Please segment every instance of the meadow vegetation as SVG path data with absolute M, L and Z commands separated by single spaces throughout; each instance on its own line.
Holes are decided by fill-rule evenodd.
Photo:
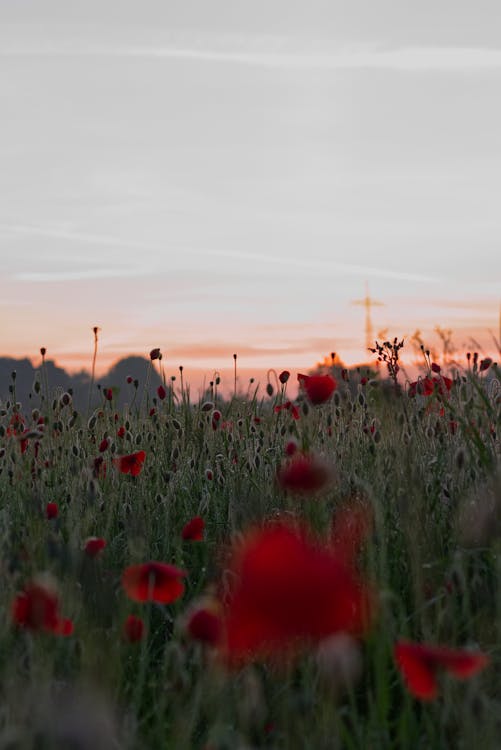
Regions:
M 388 372 L 343 371 L 335 380 L 327 370 L 312 376 L 282 372 L 263 395 L 253 386 L 244 394 L 221 400 L 214 380 L 204 402 L 191 403 L 188 389 L 160 385 L 153 401 L 139 382 L 134 403 L 118 410 L 114 389 L 101 389 L 97 409 L 75 411 L 71 394 L 40 378 L 29 405 L 16 402 L 14 373 L 10 399 L 0 404 L 1 663 L 0 750 L 151 748 L 222 750 L 278 749 L 501 748 L 501 502 L 500 437 L 501 391 L 496 364 L 473 356 L 451 369 L 425 357 L 422 377 L 406 383 L 398 366 L 400 345 L 395 339 L 374 349 Z M 299 375 L 300 396 L 290 399 L 286 390 Z M 151 351 L 151 369 L 158 367 L 159 350 Z

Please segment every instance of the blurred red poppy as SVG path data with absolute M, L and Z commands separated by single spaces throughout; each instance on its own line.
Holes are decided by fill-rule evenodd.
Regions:
M 205 525 L 205 521 L 200 516 L 196 516 L 189 521 L 184 527 L 182 531 L 182 539 L 186 541 L 202 541 L 204 533 Z
M 429 396 L 436 392 L 441 395 L 446 395 L 451 390 L 453 383 L 452 379 L 445 376 L 434 377 L 426 376 L 426 377 L 410 383 L 408 393 L 409 397 L 413 397 L 417 394 L 425 396 Z
M 268 527 L 251 531 L 233 553 L 230 569 L 233 586 L 226 598 L 224 617 L 224 653 L 231 663 L 270 657 L 277 658 L 292 655 L 300 649 L 339 631 L 360 635 L 368 628 L 371 611 L 371 595 L 354 570 L 329 547 L 321 545 L 310 539 L 306 531 L 282 522 Z
M 187 575 L 186 571 L 162 562 L 149 562 L 139 565 L 127 567 L 124 571 L 122 577 L 122 584 L 126 593 L 132 601 L 143 602 L 151 601 L 162 604 L 167 604 L 176 601 L 184 592 L 184 583 L 180 580 Z
M 163 385 L 159 385 L 157 389 L 157 393 L 158 397 L 160 400 L 164 400 L 166 397 L 166 390 Z
M 66 618 L 61 618 L 59 614 L 59 600 L 56 591 L 50 586 L 44 582 L 33 581 L 27 585 L 25 589 L 15 597 L 11 612 L 13 623 L 19 627 L 30 630 L 50 632 L 56 635 L 67 636 L 73 633 L 73 622 Z
M 330 482 L 333 477 L 333 473 L 329 466 L 321 459 L 315 455 L 310 453 L 302 453 L 294 452 L 291 457 L 282 464 L 277 473 L 277 481 L 281 488 L 289 492 L 298 494 L 305 493 L 315 493 L 322 489 Z
M 142 450 L 135 453 L 118 457 L 112 460 L 114 464 L 122 474 L 129 474 L 133 476 L 138 476 L 142 470 L 146 455 L 145 451 Z
M 310 376 L 298 373 L 297 378 L 299 383 L 306 393 L 309 400 L 313 405 L 319 405 L 324 403 L 329 400 L 332 394 L 337 389 L 337 384 L 334 378 L 330 374 L 322 375 L 314 375 Z
M 46 506 L 46 516 L 48 520 L 56 519 L 59 513 L 58 506 L 55 502 L 49 502 Z
M 126 641 L 130 643 L 135 643 L 140 641 L 143 639 L 146 630 L 144 622 L 141 618 L 134 615 L 129 615 L 124 622 L 123 631 L 123 635 Z
M 94 536 L 95 537 L 89 537 L 86 541 L 84 547 L 85 552 L 88 556 L 93 558 L 97 556 L 106 546 L 106 542 L 103 538 L 99 538 Z
M 460 679 L 467 679 L 482 670 L 489 663 L 489 659 L 484 653 L 403 641 L 398 641 L 394 647 L 394 657 L 409 690 L 415 697 L 421 700 L 433 700 L 438 694 L 437 671 L 442 669 Z
M 186 630 L 192 639 L 200 641 L 206 644 L 215 646 L 221 641 L 223 633 L 223 624 L 220 616 L 214 608 L 200 606 L 192 611 L 187 620 L 186 625 Z

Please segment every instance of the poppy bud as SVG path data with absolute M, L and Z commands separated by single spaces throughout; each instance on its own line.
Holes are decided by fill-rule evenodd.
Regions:
M 155 348 L 150 351 L 150 360 L 154 360 L 159 359 L 160 355 L 160 348 Z
M 158 397 L 160 400 L 164 400 L 166 396 L 166 391 L 162 384 L 157 388 L 157 393 Z
M 268 395 L 269 396 L 271 397 L 272 396 L 274 391 L 272 386 L 271 383 L 268 383 L 266 387 L 266 391 Z
M 286 370 L 285 370 L 281 372 L 279 376 L 279 381 L 283 384 L 287 383 L 288 380 L 290 376 L 290 372 Z

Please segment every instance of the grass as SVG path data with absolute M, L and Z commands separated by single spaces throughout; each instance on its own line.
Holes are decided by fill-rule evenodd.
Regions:
M 314 407 L 300 400 L 300 420 L 293 420 L 289 410 L 273 411 L 286 392 L 260 400 L 257 391 L 216 404 L 223 416 L 214 430 L 211 407 L 190 403 L 186 385 L 181 397 L 146 404 L 145 398 L 116 416 L 113 402 L 105 401 L 91 416 L 76 413 L 61 392 L 38 388 L 33 415 L 13 401 L 2 404 L 0 415 L 0 487 L 1 587 L 0 654 L 1 672 L 0 749 L 155 748 L 221 750 L 272 748 L 299 750 L 390 748 L 497 748 L 501 746 L 501 495 L 499 465 L 500 393 L 496 378 L 470 370 L 456 373 L 451 394 L 411 397 L 391 383 L 370 381 L 363 386 L 355 372 L 342 382 L 328 403 Z M 360 678 L 341 685 L 340 672 L 324 670 L 314 647 L 286 667 L 257 661 L 239 669 L 227 669 L 213 650 L 189 639 L 183 625 L 189 606 L 225 578 L 225 545 L 253 524 L 281 513 L 302 518 L 320 533 L 325 532 L 337 507 L 362 499 L 373 508 L 375 526 L 359 565 L 377 591 L 377 617 L 368 635 L 356 645 L 361 663 Z M 418 701 L 406 688 L 392 658 L 394 642 L 400 638 L 452 647 L 478 648 L 491 659 L 488 668 L 466 682 L 440 674 L 440 695 L 432 702 Z M 13 626 L 11 607 L 17 592 L 40 573 L 49 573 L 59 586 L 61 614 L 74 620 L 74 634 L 66 638 Z M 123 568 L 150 560 L 166 561 L 189 571 L 184 597 L 169 605 L 138 604 L 128 600 L 120 584 Z M 337 482 L 317 498 L 293 497 L 281 491 L 274 480 L 290 438 L 332 465 Z M 119 473 L 111 459 L 140 450 L 147 452 L 144 468 L 137 477 Z M 137 644 L 125 641 L 122 626 L 129 613 L 143 617 L 149 635 Z M 186 521 L 199 514 L 206 522 L 204 542 L 184 542 L 180 536 Z M 83 553 L 83 542 L 90 536 L 105 537 L 108 546 L 93 560 Z M 18 434 L 34 429 L 43 416 L 43 436 L 29 437 L 24 453 Z M 58 503 L 59 517 L 49 521 L 44 511 L 48 502 Z M 106 472 L 93 465 L 99 455 L 105 460 Z M 109 435 L 109 447 L 101 455 L 98 446 Z M 15 425 L 15 413 L 22 414 L 26 423 Z M 116 437 L 122 424 L 126 435 Z

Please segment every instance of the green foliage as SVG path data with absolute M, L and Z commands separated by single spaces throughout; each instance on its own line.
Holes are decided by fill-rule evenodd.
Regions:
M 501 494 L 499 474 L 500 389 L 494 378 L 488 383 L 476 372 L 458 375 L 450 393 L 410 397 L 396 385 L 397 369 L 393 384 L 341 382 L 329 404 L 303 409 L 297 422 L 288 411 L 272 409 L 285 398 L 285 389 L 271 401 L 258 401 L 257 392 L 221 405 L 222 416 L 215 429 L 211 406 L 190 403 L 188 388 L 152 405 L 140 398 L 136 407 L 116 414 L 111 402 L 88 417 L 74 411 L 70 400 L 38 390 L 40 403 L 32 415 L 14 402 L 3 403 L 0 415 L 0 598 L 4 613 L 0 621 L 1 705 L 0 748 L 199 748 L 289 748 L 293 750 L 333 748 L 496 748 L 501 746 L 499 675 L 501 667 Z M 335 675 L 330 679 L 321 673 L 315 653 L 308 653 L 288 669 L 259 664 L 228 672 L 209 649 L 189 641 L 182 625 L 190 604 L 224 579 L 226 544 L 252 523 L 284 513 L 306 518 L 319 534 L 327 534 L 334 510 L 362 497 L 374 510 L 374 531 L 359 562 L 378 594 L 378 618 L 373 630 L 361 645 L 363 664 L 359 680 L 341 689 Z M 442 679 L 440 699 L 423 705 L 408 694 L 393 663 L 392 646 L 398 637 L 452 646 L 478 646 L 491 657 L 491 667 L 468 683 Z M 28 580 L 47 572 L 58 582 L 62 609 L 75 623 L 75 633 L 67 638 L 14 628 L 10 615 L 11 602 Z M 304 449 L 314 450 L 333 466 L 338 480 L 323 496 L 313 499 L 288 497 L 275 485 L 275 474 L 291 437 Z M 184 597 L 169 606 L 129 602 L 119 582 L 124 567 L 150 560 L 166 561 L 189 571 Z M 112 459 L 139 450 L 147 452 L 144 467 L 138 477 L 119 473 Z M 149 636 L 137 644 L 123 639 L 123 623 L 130 612 L 144 618 Z M 182 542 L 181 529 L 196 514 L 206 521 L 204 542 Z M 105 537 L 108 546 L 93 560 L 83 553 L 84 541 L 91 536 Z M 48 502 L 58 503 L 59 517 L 48 521 L 44 511 Z M 100 454 L 99 445 L 108 437 L 108 445 Z

